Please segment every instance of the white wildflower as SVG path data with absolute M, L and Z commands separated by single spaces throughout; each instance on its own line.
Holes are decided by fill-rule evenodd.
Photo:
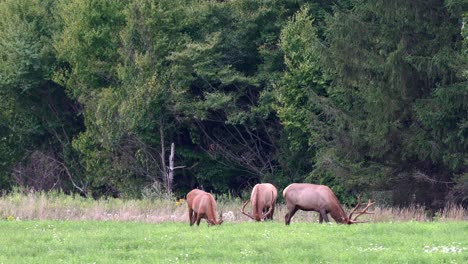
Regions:
M 461 246 L 461 243 L 453 243 L 452 245 L 446 246 L 424 246 L 423 251 L 426 253 L 439 253 L 437 252 L 448 254 L 457 254 L 468 249 L 468 248 L 464 247 Z
M 358 251 L 362 252 L 366 252 L 381 251 L 387 248 L 378 245 L 370 244 L 369 247 L 366 248 L 358 247 Z

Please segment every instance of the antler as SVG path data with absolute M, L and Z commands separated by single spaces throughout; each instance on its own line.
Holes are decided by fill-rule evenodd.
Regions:
M 273 206 L 270 206 L 269 210 L 264 214 L 263 213 L 261 219 L 263 220 L 269 215 L 273 208 Z
M 242 208 L 241 213 L 247 216 L 252 219 L 254 219 L 254 218 L 251 214 L 247 213 L 244 211 L 246 206 L 250 200 L 251 199 L 247 200 L 248 201 L 244 202 Z
M 367 221 L 357 221 L 357 218 L 362 215 L 365 214 L 373 214 L 373 212 L 367 212 L 368 208 L 376 202 L 371 202 L 371 200 L 369 198 L 367 205 L 364 203 L 360 203 L 360 197 L 358 197 L 357 201 L 357 205 L 353 208 L 349 214 L 348 219 L 349 223 L 363 223 Z M 364 206 L 365 204 L 366 206 L 362 211 L 358 212 L 356 216 L 355 216 L 353 220 L 352 217 L 356 210 L 360 208 L 362 206 Z
M 274 200 L 270 205 L 269 209 L 264 215 L 263 213 L 261 218 L 262 220 L 266 219 L 266 217 L 270 214 L 273 209 L 274 205 Z M 271 197 L 274 197 L 273 190 L 271 193 Z
M 245 208 L 248 203 L 250 200 L 250 199 L 243 203 L 243 204 L 241 212 L 243 214 L 254 220 L 260 221 L 258 219 L 256 219 L 254 215 L 250 214 L 245 212 Z M 261 221 L 265 219 L 271 212 L 273 210 L 273 206 L 270 206 L 269 210 L 264 214 L 262 212 L 260 220 Z

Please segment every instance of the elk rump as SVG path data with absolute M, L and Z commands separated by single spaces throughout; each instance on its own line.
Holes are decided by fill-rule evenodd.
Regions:
M 275 186 L 269 183 L 264 183 L 262 184 L 256 184 L 253 189 L 251 194 L 251 198 L 245 202 L 244 201 L 241 213 L 256 221 L 262 221 L 266 219 L 273 220 L 273 217 L 275 209 L 275 205 L 277 197 L 277 190 Z M 245 212 L 245 208 L 249 201 L 251 201 L 252 213 Z
M 216 219 L 216 202 L 211 194 L 201 190 L 195 189 L 187 193 L 186 199 L 188 207 L 189 215 L 189 221 L 191 226 L 196 222 L 198 227 L 200 223 L 201 219 L 206 219 L 209 225 L 221 225 L 223 222 L 222 217 L 222 213 L 220 213 L 220 219 L 218 222 Z

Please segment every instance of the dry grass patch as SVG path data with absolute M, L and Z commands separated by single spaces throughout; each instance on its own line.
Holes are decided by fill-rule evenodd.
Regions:
M 111 221 L 133 221 L 153 223 L 170 222 L 188 222 L 187 206 L 185 202 L 168 199 L 155 200 L 145 199 L 140 200 L 104 199 L 97 200 L 53 192 L 49 193 L 39 192 L 32 192 L 25 194 L 16 192 L 0 197 L 0 219 L 37 220 L 88 220 Z M 377 206 L 373 207 L 374 214 L 362 218 L 371 222 L 429 221 L 468 221 L 468 210 L 456 205 L 448 205 L 433 216 L 428 214 L 426 208 L 419 206 L 413 206 L 402 208 L 381 207 Z M 226 222 L 243 222 L 252 221 L 239 212 L 242 202 L 238 199 L 224 200 L 218 201 L 218 209 L 223 215 Z M 318 222 L 318 213 L 298 211 L 291 222 Z M 283 222 L 287 210 L 285 204 L 278 204 L 275 211 L 274 221 Z M 349 207 L 344 209 L 349 212 Z

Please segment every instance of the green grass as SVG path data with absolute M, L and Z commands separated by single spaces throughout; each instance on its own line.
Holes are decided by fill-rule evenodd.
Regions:
M 414 222 L 362 224 L 349 226 L 332 224 L 293 223 L 289 227 L 277 222 L 257 223 L 252 222 L 234 223 L 226 223 L 221 226 L 208 227 L 204 221 L 199 227 L 191 227 L 186 223 L 173 223 L 169 222 L 157 224 L 133 222 L 97 221 L 0 221 L 0 263 L 468 263 L 468 222 Z

